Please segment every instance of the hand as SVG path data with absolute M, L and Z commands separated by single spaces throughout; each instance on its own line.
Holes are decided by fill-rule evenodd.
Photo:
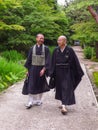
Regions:
M 29 76 L 29 72 L 26 72 L 26 76 Z
M 40 72 L 40 77 L 43 76 L 45 72 L 45 68 L 43 68 Z

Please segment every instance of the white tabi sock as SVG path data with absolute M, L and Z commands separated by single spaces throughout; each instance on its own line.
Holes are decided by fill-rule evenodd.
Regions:
M 32 105 L 33 103 L 33 99 L 32 94 L 29 94 L 28 105 Z

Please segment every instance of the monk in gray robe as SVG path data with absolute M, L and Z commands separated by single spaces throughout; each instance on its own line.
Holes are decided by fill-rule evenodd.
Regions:
M 27 60 L 25 64 L 25 66 L 28 70 L 28 89 L 25 91 L 21 93 L 26 94 L 30 95 L 29 96 L 29 100 L 27 105 L 26 106 L 27 110 L 28 109 L 32 107 L 32 105 L 36 104 L 37 105 L 41 105 L 42 103 L 42 95 L 44 92 L 48 92 L 50 90 L 47 83 L 46 84 L 46 80 L 45 76 L 48 76 L 48 73 L 50 65 L 50 52 L 48 48 L 48 47 L 43 44 L 44 42 L 44 35 L 42 34 L 37 34 L 36 38 L 36 42 L 37 42 L 35 45 L 30 48 Z

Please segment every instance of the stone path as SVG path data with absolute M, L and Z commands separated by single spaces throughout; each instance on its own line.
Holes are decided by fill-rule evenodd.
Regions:
M 96 96 L 97 102 L 98 100 L 98 88 L 95 86 L 93 78 L 93 72 L 98 72 L 98 62 L 95 62 L 88 59 L 84 59 L 83 50 L 80 46 L 74 46 L 73 48 L 75 51 L 81 63 L 85 65 L 86 71 L 90 80 L 91 81 L 93 90 Z
M 86 70 L 84 64 L 81 62 L 82 67 L 85 73 L 81 82 L 77 88 L 75 92 L 76 96 L 76 105 L 68 106 L 67 105 L 68 111 L 69 111 L 67 115 L 63 116 L 61 113 L 59 107 L 58 109 L 59 103 L 58 101 L 54 99 L 54 93 L 55 93 L 52 89 L 51 91 L 44 94 L 43 99 L 43 105 L 41 106 L 35 106 L 33 107 L 29 110 L 25 109 L 25 104 L 27 101 L 27 96 L 22 95 L 21 93 L 23 82 L 24 81 L 19 82 L 12 86 L 7 90 L 4 93 L 0 94 L 0 130 L 98 130 L 98 106 L 94 93 L 93 93 L 91 84 L 86 72 Z

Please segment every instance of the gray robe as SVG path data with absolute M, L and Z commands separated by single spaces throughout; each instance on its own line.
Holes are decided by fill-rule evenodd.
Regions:
M 25 66 L 28 70 L 29 74 L 28 83 L 28 87 L 27 92 L 23 92 L 23 93 L 32 94 L 37 94 L 49 91 L 50 90 L 46 81 L 45 75 L 49 76 L 48 75 L 48 73 L 50 65 L 50 54 L 49 50 L 47 46 L 45 46 L 45 65 L 40 65 L 42 66 L 38 65 L 32 65 L 32 50 L 34 46 L 30 48 L 27 60 L 25 64 Z M 39 48 L 36 44 L 36 55 L 41 55 L 42 53 L 42 44 Z M 40 72 L 43 67 L 47 68 L 46 69 L 46 71 L 44 75 L 40 77 Z

